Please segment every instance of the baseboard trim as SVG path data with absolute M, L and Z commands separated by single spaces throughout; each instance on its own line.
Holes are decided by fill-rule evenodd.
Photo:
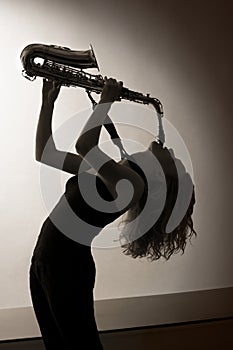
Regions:
M 97 323 L 99 331 L 103 334 L 116 331 L 141 329 L 147 327 L 164 327 L 174 325 L 179 325 L 198 322 L 198 323 L 213 320 L 231 319 L 233 316 L 233 287 L 177 293 L 126 298 L 103 300 L 97 300 L 95 303 L 95 310 Z M 13 340 L 15 341 L 36 339 L 40 339 L 40 332 L 34 314 L 33 308 L 29 306 L 24 308 L 6 309 L 0 310 L 0 342 Z
M 209 320 L 195 321 L 173 325 L 162 325 L 120 330 L 106 331 L 100 331 L 100 338 L 105 349 L 118 350 L 140 350 L 148 348 L 160 350 L 171 350 L 169 349 L 180 350 L 203 350 L 212 349 L 210 350 L 228 349 L 232 347 L 232 337 L 233 317 L 227 318 Z M 37 338 L 9 340 L 0 342 L 0 350 L 45 350 L 42 338 L 38 336 Z
M 121 332 L 128 332 L 143 331 L 159 329 L 164 329 L 174 327 L 190 326 L 195 325 L 200 325 L 209 324 L 207 325 L 215 324 L 219 322 L 229 321 L 233 321 L 233 316 L 231 317 L 227 317 L 211 319 L 199 320 L 192 321 L 188 322 L 184 322 L 169 324 L 165 324 L 150 326 L 135 327 L 120 329 L 109 330 L 105 330 L 99 331 L 99 334 L 112 334 Z M 0 344 L 15 343 L 26 342 L 37 341 L 41 341 L 43 337 L 39 336 L 41 337 L 20 338 L 16 339 L 0 340 Z

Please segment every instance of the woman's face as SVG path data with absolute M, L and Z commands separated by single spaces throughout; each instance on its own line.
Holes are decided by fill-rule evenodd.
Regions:
M 144 151 L 135 153 L 132 155 L 134 159 L 133 161 L 143 170 L 147 178 L 152 178 L 150 179 L 158 178 L 158 176 L 161 172 L 161 168 L 158 161 L 154 155 L 156 154 L 153 151 L 148 148 Z M 126 166 L 131 167 L 131 166 L 127 159 L 119 160 L 119 164 Z M 157 147 L 156 145 L 152 147 Z
M 155 141 L 153 141 L 149 144 L 148 148 L 143 151 L 134 153 L 133 155 L 135 158 L 135 162 L 140 166 L 142 170 L 146 171 L 146 176 L 151 179 L 156 179 L 154 178 L 160 179 L 162 182 L 164 178 L 164 172 L 172 177 L 177 176 L 177 173 L 173 174 L 174 170 L 171 166 L 171 159 L 175 162 L 176 166 L 179 166 L 179 160 L 175 158 L 174 153 L 170 148 L 170 150 L 166 147 L 164 147 L 160 144 Z M 130 167 L 130 164 L 127 159 L 119 160 L 119 164 Z M 163 161 L 163 169 L 161 165 L 159 161 Z
M 166 147 L 164 147 L 160 144 L 153 140 L 149 145 L 147 149 L 141 152 L 138 152 L 134 154 L 136 162 L 142 169 L 146 170 L 147 176 L 152 179 L 156 178 L 162 180 L 164 177 L 164 172 L 172 177 L 177 175 L 176 170 L 174 174 L 174 166 L 171 166 L 171 161 L 177 165 L 178 159 L 175 158 L 174 153 L 170 148 L 170 150 Z M 127 160 L 123 160 L 121 164 L 125 165 L 130 166 Z M 160 163 L 162 160 L 162 164 Z

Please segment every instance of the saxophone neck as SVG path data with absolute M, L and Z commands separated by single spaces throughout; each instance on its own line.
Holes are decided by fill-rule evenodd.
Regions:
M 161 102 L 161 101 L 156 98 L 151 98 L 151 102 L 150 102 L 154 107 L 159 115 L 162 117 L 164 116 L 164 113 L 163 106 Z
M 162 118 L 163 116 L 163 107 L 161 102 L 156 98 L 150 96 L 150 94 L 143 95 L 145 94 L 134 91 L 130 90 L 127 88 L 123 87 L 122 89 L 121 98 L 126 99 L 130 101 L 142 104 L 147 104 L 145 105 L 152 104 L 155 109 L 156 109 L 157 113 L 159 113 Z

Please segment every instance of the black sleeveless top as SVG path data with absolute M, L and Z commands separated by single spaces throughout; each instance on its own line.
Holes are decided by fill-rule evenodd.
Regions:
M 86 172 L 73 176 L 66 181 L 65 191 L 52 211 L 43 223 L 33 254 L 35 256 L 43 258 L 50 257 L 61 257 L 61 255 L 72 256 L 72 254 L 82 256 L 91 250 L 91 242 L 105 226 L 117 219 L 122 213 L 116 210 L 107 213 L 88 204 L 80 189 L 78 181 L 80 181 L 85 194 L 85 189 L 92 189 L 94 180 L 99 196 L 105 201 L 113 204 L 113 198 L 103 182 L 98 176 Z

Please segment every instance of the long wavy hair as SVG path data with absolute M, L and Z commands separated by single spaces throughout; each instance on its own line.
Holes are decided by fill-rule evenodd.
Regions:
M 159 217 L 152 226 L 143 235 L 137 234 L 140 230 L 140 223 L 129 232 L 127 223 L 128 224 L 137 218 L 142 211 L 148 199 L 148 183 L 145 174 L 139 166 L 133 160 L 128 160 L 130 166 L 143 178 L 146 185 L 145 190 L 140 200 L 125 213 L 120 223 L 120 227 L 123 223 L 124 227 L 120 234 L 121 247 L 123 248 L 123 253 L 134 258 L 146 258 L 150 261 L 157 260 L 162 257 L 167 260 L 174 254 L 180 253 L 184 254 L 185 249 L 188 239 L 191 241 L 192 236 L 197 234 L 194 229 L 192 217 L 195 201 L 195 190 L 191 179 L 180 160 L 173 158 L 167 148 L 160 147 L 158 152 L 158 147 L 156 147 L 156 156 L 163 170 L 166 181 L 167 192 L 165 204 Z M 188 183 L 189 190 L 189 204 L 185 214 L 178 224 L 169 232 L 166 231 L 166 227 L 169 220 L 177 199 L 178 189 L 180 185 L 186 193 L 187 186 L 182 186 Z M 177 168 L 181 170 L 179 174 L 179 183 Z

